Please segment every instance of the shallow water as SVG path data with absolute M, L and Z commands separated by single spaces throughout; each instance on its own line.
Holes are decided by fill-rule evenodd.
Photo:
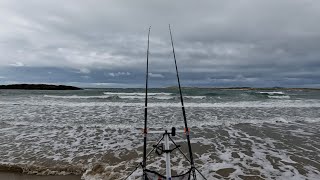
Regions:
M 142 158 L 143 137 L 141 131 L 143 126 L 144 108 L 143 89 L 90 89 L 81 91 L 38 91 L 4 90 L 0 91 L 0 149 L 1 169 L 13 170 L 32 174 L 72 174 L 83 175 L 83 179 L 120 179 L 126 176 Z M 286 91 L 276 92 L 204 90 L 189 89 L 184 91 L 186 96 L 185 101 L 188 123 L 191 128 L 191 141 L 194 152 L 196 165 L 203 174 L 209 179 L 217 178 L 246 179 L 320 179 L 320 92 L 314 91 Z M 175 91 L 166 89 L 151 89 L 149 105 L 149 129 L 162 130 L 174 126 L 178 129 L 183 129 L 183 122 L 180 103 Z M 181 154 L 172 154 L 173 174 L 181 173 L 188 170 L 188 162 L 184 161 Z M 148 163 L 149 169 L 157 169 L 164 173 L 163 158 L 151 153 Z M 186 152 L 185 140 L 184 135 L 180 134 L 173 139 L 182 145 L 182 149 Z M 148 138 L 150 143 L 149 150 L 158 139 L 158 135 L 150 134 Z M 141 176 L 141 170 L 137 170 L 133 176 Z
M 0 179 L 9 180 L 80 180 L 81 178 L 80 176 L 74 175 L 48 175 L 42 176 L 32 175 L 28 175 L 19 173 L 5 172 L 0 172 Z

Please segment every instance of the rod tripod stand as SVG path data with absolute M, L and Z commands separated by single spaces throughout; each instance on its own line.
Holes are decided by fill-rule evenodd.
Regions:
M 151 131 L 147 133 L 150 134 L 161 134 L 161 138 L 157 141 L 157 143 L 152 146 L 153 148 L 148 152 L 147 157 L 149 157 L 153 151 L 154 152 L 160 156 L 164 154 L 166 163 L 166 175 L 164 176 L 160 174 L 157 172 L 146 169 L 144 170 L 143 179 L 144 180 L 148 180 L 152 178 L 148 177 L 149 176 L 157 176 L 157 179 L 162 180 L 166 180 L 183 179 L 192 180 L 190 179 L 196 180 L 196 172 L 198 172 L 202 178 L 206 180 L 204 176 L 196 167 L 192 166 L 190 159 L 187 156 L 182 150 L 180 145 L 179 145 L 171 138 L 177 134 L 175 133 L 186 133 L 186 131 L 177 131 L 175 127 L 172 127 L 171 131 L 166 130 L 162 131 Z M 178 150 L 183 156 L 191 165 L 189 171 L 185 172 L 186 173 L 180 175 L 174 176 L 171 175 L 171 164 L 170 159 L 171 153 L 176 150 Z M 144 168 L 143 167 L 143 166 L 142 162 L 141 162 L 137 164 L 135 168 L 125 179 L 127 179 L 140 167 Z M 170 150 L 170 145 L 174 145 L 173 146 Z

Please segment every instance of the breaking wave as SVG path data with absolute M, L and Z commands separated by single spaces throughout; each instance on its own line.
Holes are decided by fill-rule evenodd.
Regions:
M 280 99 L 290 99 L 290 96 L 286 95 L 282 95 L 284 96 L 268 96 L 269 98 Z
M 273 95 L 284 95 L 285 93 L 281 91 L 271 91 L 269 92 L 257 92 L 260 94 Z
M 246 101 L 234 102 L 230 101 L 226 102 L 198 103 L 192 102 L 185 103 L 185 107 L 200 107 L 204 108 L 217 107 L 320 107 L 320 100 L 315 99 L 305 100 L 292 100 L 283 98 L 285 99 L 280 101 L 276 99 L 271 99 L 267 101 Z M 118 107 L 116 106 L 123 107 L 144 107 L 144 103 L 142 102 L 101 102 L 80 102 L 56 101 L 47 101 L 29 100 L 24 101 L 15 102 L 9 101 L 0 101 L 0 105 L 26 105 L 41 106 L 45 105 L 77 107 L 82 107 L 103 106 Z M 148 103 L 148 107 L 181 107 L 181 104 L 178 102 L 152 102 Z
M 136 92 L 130 93 L 113 92 L 103 92 L 103 94 L 108 95 L 118 95 L 122 96 L 120 95 L 129 96 L 145 96 L 145 93 Z M 173 94 L 171 93 L 166 93 L 162 92 L 160 93 L 148 93 L 148 96 L 153 96 L 160 95 L 164 96 L 162 95 L 169 96 Z

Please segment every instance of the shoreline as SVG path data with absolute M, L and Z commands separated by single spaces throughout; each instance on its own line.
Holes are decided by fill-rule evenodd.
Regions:
M 22 173 L 14 172 L 0 172 L 0 179 L 13 180 L 81 180 L 81 175 L 31 175 Z
M 182 87 L 182 89 L 193 89 L 210 90 L 231 90 L 248 91 L 259 91 L 263 90 L 267 91 L 278 90 L 280 91 L 283 90 L 306 91 L 320 91 L 320 88 L 308 88 L 290 87 L 191 87 L 185 86 L 187 87 Z M 175 87 L 165 87 L 165 89 L 174 89 L 179 88 L 174 86 Z

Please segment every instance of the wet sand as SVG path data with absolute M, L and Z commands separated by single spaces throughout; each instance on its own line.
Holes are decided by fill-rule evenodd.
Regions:
M 81 178 L 81 176 L 77 175 L 57 175 L 53 176 L 51 175 L 45 176 L 29 175 L 20 173 L 4 172 L 0 172 L 0 179 L 7 180 L 80 180 Z

